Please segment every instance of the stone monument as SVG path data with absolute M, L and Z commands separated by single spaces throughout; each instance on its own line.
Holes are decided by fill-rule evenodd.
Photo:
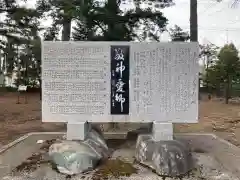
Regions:
M 187 149 L 183 147 L 183 143 L 173 141 L 173 128 L 172 123 L 197 123 L 198 119 L 198 72 L 199 68 L 198 61 L 198 44 L 194 42 L 169 42 L 163 43 L 153 42 L 149 43 L 125 42 L 44 42 L 42 44 L 42 120 L 45 122 L 67 122 L 67 140 L 84 140 L 88 131 L 88 122 L 140 122 L 142 123 L 153 122 L 152 135 L 140 135 L 138 139 L 136 153 L 136 159 L 143 162 L 147 155 L 147 149 L 151 146 L 146 144 L 152 144 L 148 161 L 151 161 L 155 169 L 160 169 L 153 159 L 159 159 L 159 155 L 168 157 L 177 155 L 186 159 L 184 160 L 178 160 L 177 167 L 182 166 L 180 169 L 174 169 L 173 165 L 165 168 L 172 168 L 177 171 L 159 170 L 159 174 L 173 174 L 178 175 L 186 172 L 188 168 L 182 161 L 188 161 Z M 164 147 L 169 147 L 170 151 L 165 152 Z M 140 148 L 145 142 L 146 148 Z M 170 158 L 166 161 L 174 163 Z

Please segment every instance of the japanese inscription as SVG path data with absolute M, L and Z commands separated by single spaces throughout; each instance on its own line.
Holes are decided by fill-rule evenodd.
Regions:
M 130 114 L 134 117 L 136 116 L 144 121 L 177 122 L 197 122 L 198 118 L 198 87 L 196 82 L 198 81 L 198 47 L 197 43 L 144 43 L 135 43 L 131 48 L 132 57 L 131 61 L 130 78 L 131 76 L 130 82 L 132 82 L 130 90 Z
M 123 115 L 129 114 L 129 71 L 130 65 L 129 60 L 130 62 L 129 46 L 111 46 L 111 107 L 111 114 L 116 115 L 118 114 Z
M 90 42 L 91 43 L 79 42 L 43 42 L 42 81 L 42 113 L 43 113 L 42 117 L 44 122 L 67 122 L 75 120 L 80 121 L 86 121 L 87 118 L 90 121 L 108 121 L 109 114 L 109 103 L 110 89 L 109 85 L 110 81 L 110 59 L 109 44 L 96 43 Z
M 177 122 L 175 123 L 188 122 L 193 123 L 197 122 L 198 116 L 198 44 L 193 42 L 187 43 L 160 43 L 104 42 L 42 42 L 42 119 L 46 122 L 60 122 L 79 121 L 100 122 L 150 122 L 154 121 L 163 122 Z

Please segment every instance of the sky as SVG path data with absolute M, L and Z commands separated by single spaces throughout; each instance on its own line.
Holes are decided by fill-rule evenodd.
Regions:
M 206 43 L 210 42 L 216 44 L 220 46 L 225 45 L 223 44 L 228 43 L 232 42 L 235 43 L 238 48 L 240 48 L 240 3 L 238 7 L 231 7 L 233 0 L 223 0 L 223 2 L 219 3 L 213 0 L 198 0 L 198 14 L 199 36 L 199 42 Z M 189 9 L 190 3 L 189 5 L 189 0 L 177 0 L 176 5 L 170 8 L 163 10 L 164 14 L 169 20 L 169 25 L 171 26 L 174 24 L 180 25 L 179 26 L 184 29 L 189 30 L 189 25 L 190 13 Z
M 240 4 L 235 7 L 231 7 L 234 0 L 224 0 L 219 3 L 214 0 L 198 0 L 198 14 L 199 36 L 199 42 L 202 44 L 212 43 L 222 47 L 226 43 L 233 42 L 239 50 L 240 48 Z M 176 5 L 168 8 L 163 9 L 162 11 L 169 21 L 168 27 L 170 28 L 174 26 L 175 24 L 179 26 L 183 29 L 189 31 L 190 9 L 189 11 L 190 4 L 190 0 L 175 0 Z M 161 36 L 161 41 L 169 41 L 169 34 L 164 32 Z M 27 7 L 34 7 L 35 1 L 37 0 L 28 0 Z M 51 23 L 51 20 L 45 20 L 41 23 L 45 26 Z M 123 9 L 131 5 L 124 5 Z

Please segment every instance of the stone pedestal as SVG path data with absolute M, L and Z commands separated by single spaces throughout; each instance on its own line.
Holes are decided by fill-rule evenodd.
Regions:
M 138 138 L 137 142 L 136 147 L 135 157 L 137 161 L 155 170 L 160 175 L 172 177 L 176 177 L 179 176 L 184 175 L 188 172 L 194 168 L 194 163 L 192 155 L 190 151 L 188 148 L 187 144 L 184 143 L 180 141 L 176 140 L 155 141 L 152 135 L 148 134 L 150 135 L 139 135 Z
M 154 122 L 153 122 L 152 129 L 152 136 L 155 141 L 169 140 L 173 140 L 173 124 L 171 123 Z
M 67 125 L 67 140 L 85 140 L 87 133 L 88 132 L 90 128 L 90 124 L 87 122 L 68 122 Z

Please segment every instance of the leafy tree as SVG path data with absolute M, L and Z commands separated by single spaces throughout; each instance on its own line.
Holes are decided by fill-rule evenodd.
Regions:
M 216 91 L 218 95 L 221 90 L 221 84 L 223 81 L 222 77 L 219 75 L 222 74 L 221 69 L 218 64 L 213 64 L 215 65 L 211 66 L 207 69 L 206 68 L 206 73 L 204 74 L 203 79 L 205 84 L 208 89 L 206 90 L 210 91 L 210 88 L 212 92 L 212 90 L 216 90 Z
M 50 26 L 55 28 L 49 29 L 50 32 L 57 34 L 57 30 L 58 28 L 59 30 L 62 25 L 62 40 L 66 41 L 70 40 L 71 32 L 72 21 L 73 21 L 78 13 L 80 14 L 80 7 L 84 1 L 76 0 L 60 0 L 56 1 L 52 0 L 37 0 L 37 11 L 42 14 L 42 17 L 48 17 L 50 16 L 53 20 L 52 26 Z
M 208 81 L 214 86 L 220 86 L 220 84 L 223 84 L 225 88 L 225 103 L 227 104 L 229 99 L 231 95 L 231 87 L 233 82 L 237 80 L 238 80 L 239 76 L 240 68 L 240 62 L 238 54 L 238 51 L 234 45 L 235 44 L 228 44 L 223 47 L 222 47 L 218 55 L 218 59 L 215 64 L 208 69 Z
M 154 11 L 150 8 L 146 9 L 141 8 L 141 4 L 146 1 L 135 0 L 135 9 L 127 10 L 125 12 L 120 10 L 120 5 L 122 1 L 118 0 L 108 0 L 107 2 L 98 16 L 95 15 L 96 19 L 102 22 L 107 25 L 107 30 L 104 36 L 109 40 L 113 40 L 117 41 L 121 40 L 128 41 L 135 40 L 136 37 L 140 42 L 147 39 L 159 41 L 159 32 L 164 31 L 166 26 L 167 20 L 160 11 Z M 162 1 L 162 7 L 168 6 L 172 1 Z M 103 10 L 107 10 L 107 14 L 102 14 Z M 153 4 L 157 1 L 152 0 Z
M 131 40 L 135 37 L 137 37 L 141 40 L 146 38 L 146 36 L 158 40 L 159 31 L 162 31 L 166 24 L 167 19 L 163 15 L 160 11 L 153 11 L 150 9 L 145 9 L 139 8 L 141 4 L 148 1 L 142 0 L 134 0 L 136 8 L 124 12 L 119 9 L 120 4 L 130 2 L 127 0 L 109 0 L 105 2 L 100 1 L 88 0 L 81 1 L 77 0 L 71 0 L 67 1 L 63 0 L 56 1 L 48 0 L 37 0 L 37 10 L 45 16 L 49 14 L 54 19 L 52 27 L 63 27 L 62 40 L 70 40 L 71 32 L 71 27 L 72 21 L 77 21 L 77 29 L 73 35 L 75 40 L 86 40 L 86 35 L 88 36 L 87 40 L 91 39 L 95 40 L 96 38 L 102 40 Z M 159 8 L 168 7 L 172 2 L 172 0 L 163 1 L 156 0 L 152 0 L 152 4 L 157 3 Z M 142 26 L 142 33 L 138 34 L 135 30 Z M 96 34 L 96 29 L 101 35 Z
M 76 25 L 77 26 L 73 27 L 73 39 L 76 40 L 84 41 L 87 40 L 104 40 L 103 36 L 106 31 L 103 26 L 102 22 L 96 21 L 97 20 L 93 19 L 93 15 L 99 11 L 98 7 L 99 9 L 100 4 L 95 2 L 91 0 L 86 0 L 88 1 L 84 1 L 84 5 L 83 3 L 81 7 L 81 11 L 76 17 Z M 95 33 L 100 29 L 102 35 Z
M 4 59 L 0 59 L 3 60 L 4 65 L 1 70 L 7 73 L 8 76 L 12 76 L 12 74 L 17 68 L 17 75 L 18 79 L 16 82 L 17 85 L 21 84 L 25 84 L 33 77 L 29 70 L 33 67 L 33 62 L 37 60 L 34 59 L 34 53 L 31 49 L 33 43 L 36 39 L 38 32 L 42 29 L 39 29 L 39 22 L 40 14 L 35 9 L 31 9 L 22 7 L 14 0 L 10 0 L 6 1 L 0 1 L 0 12 L 2 16 L 4 12 L 5 17 L 4 21 L 0 22 L 4 30 L 0 29 L 0 35 L 2 40 L 0 43 L 0 48 L 2 51 Z
M 218 53 L 219 47 L 213 44 L 208 44 L 206 45 L 200 45 L 200 57 L 203 61 L 205 70 L 200 76 L 204 77 L 202 78 L 205 86 L 206 86 L 208 92 L 211 93 L 209 92 L 213 89 L 219 89 L 218 85 L 214 83 L 214 86 L 213 84 L 209 84 L 209 78 L 213 78 L 212 69 L 208 69 L 218 60 L 217 54 L 218 56 Z M 210 75 L 212 77 L 209 77 L 209 73 Z
M 11 0 L 7 1 L 0 1 L 0 16 L 3 17 L 7 13 L 12 13 L 16 11 L 17 10 L 16 1 L 14 0 Z M 12 28 L 11 24 L 7 23 L 1 19 L 0 20 L 0 36 L 4 38 L 5 37 L 9 37 L 11 36 L 11 32 Z M 6 42 L 1 39 L 0 43 L 0 47 L 1 49 L 5 48 L 6 44 Z
M 211 44 L 201 45 L 200 46 L 200 57 L 204 57 L 206 56 L 211 57 L 211 61 L 208 63 L 213 63 L 213 61 L 217 59 L 217 55 L 219 50 L 219 47 L 214 44 L 210 43 Z
M 11 53 L 15 50 L 13 43 L 17 41 L 19 42 L 19 39 L 22 39 L 15 34 L 19 33 L 20 32 L 16 30 L 16 26 L 11 24 L 10 22 L 2 19 L 0 19 L 0 62 L 4 61 L 1 67 L 0 73 L 4 73 L 6 70 L 5 68 L 6 66 L 8 71 L 13 69 L 14 59 L 15 54 Z M 3 17 L 7 14 L 12 14 L 16 12 L 18 10 L 17 5 L 15 0 L 11 0 L 7 1 L 0 1 L 0 16 Z M 9 63 L 6 63 L 7 59 Z
M 53 27 L 48 27 L 44 33 L 44 40 L 49 41 L 59 40 L 58 37 L 58 36 L 60 29 L 58 26 L 51 26 Z
M 6 0 L 0 2 L 0 16 L 5 16 L 6 14 L 6 19 L 1 21 L 0 22 L 0 26 L 1 26 L 0 30 L 0 34 L 3 38 L 0 43 L 0 48 L 2 48 L 6 47 L 6 39 L 9 38 L 13 41 L 26 41 L 26 40 L 25 36 L 27 32 L 29 32 L 34 28 L 29 22 L 33 20 L 34 16 L 35 18 L 35 23 L 39 17 L 36 11 L 32 9 L 29 9 L 21 7 L 16 3 L 16 0 Z
M 184 42 L 189 40 L 190 38 L 190 36 L 188 32 L 183 31 L 183 29 L 176 25 L 175 24 L 174 28 L 170 28 L 170 29 L 169 33 L 172 41 L 182 41 Z

